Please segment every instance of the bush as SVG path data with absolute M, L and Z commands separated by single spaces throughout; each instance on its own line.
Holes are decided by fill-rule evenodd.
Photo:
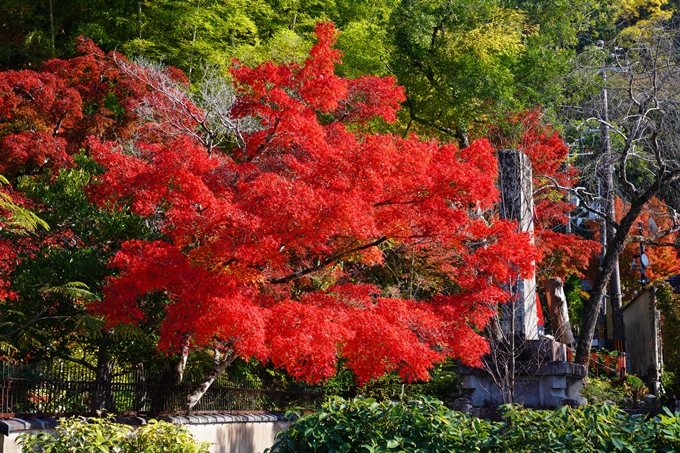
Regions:
M 305 453 L 350 452 L 365 453 L 388 452 L 420 453 L 435 452 L 493 452 L 506 451 L 515 453 L 544 452 L 610 452 L 647 453 L 680 451 L 680 414 L 673 414 L 666 409 L 666 413 L 650 419 L 637 415 L 630 416 L 613 404 L 590 405 L 575 409 L 561 407 L 553 411 L 524 409 L 518 406 L 508 405 L 503 407 L 504 423 L 477 419 L 448 409 L 438 401 L 423 397 L 419 402 L 412 404 L 397 402 L 379 403 L 372 399 L 357 398 L 352 400 L 335 398 L 326 403 L 321 411 L 300 417 L 287 431 L 277 434 L 277 443 L 266 453 Z
M 460 381 L 455 361 L 450 359 L 434 366 L 430 373 L 431 379 L 423 382 L 404 383 L 400 375 L 396 372 L 387 373 L 360 386 L 356 381 L 356 375 L 347 367 L 341 363 L 337 374 L 326 382 L 323 390 L 326 395 L 346 398 L 353 398 L 359 396 L 366 398 L 372 398 L 378 401 L 403 400 L 410 400 L 415 399 L 422 395 L 427 395 L 452 405 L 456 398 L 463 396 L 459 387 Z
M 353 452 L 420 452 L 479 451 L 474 448 L 493 442 L 490 436 L 493 425 L 488 421 L 470 418 L 463 414 L 449 410 L 438 401 L 425 397 L 415 403 L 392 402 L 378 403 L 375 399 L 359 397 L 349 401 L 336 397 L 330 399 L 319 412 L 301 417 L 285 432 L 277 435 L 277 443 L 265 452 L 272 453 Z
M 637 408 L 640 400 L 643 396 L 649 392 L 643 381 L 635 375 L 627 375 L 624 384 L 624 389 L 627 395 L 631 398 L 633 403 L 633 407 Z
M 24 451 L 51 453 L 202 453 L 208 453 L 208 442 L 198 443 L 186 429 L 166 422 L 153 420 L 138 429 L 134 429 L 127 425 L 118 424 L 111 418 L 88 418 L 79 417 L 60 420 L 54 434 L 42 433 L 37 435 L 27 434 L 19 436 L 18 440 Z
M 584 397 L 588 400 L 589 403 L 597 403 L 612 402 L 622 407 L 626 396 L 624 392 L 623 381 L 618 379 L 612 380 L 606 377 L 602 377 L 598 378 L 594 377 L 588 377 L 583 388 L 580 393 Z

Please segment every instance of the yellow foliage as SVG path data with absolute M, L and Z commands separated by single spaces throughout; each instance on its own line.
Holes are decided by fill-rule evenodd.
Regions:
M 490 19 L 475 21 L 477 25 L 473 29 L 459 30 L 453 30 L 449 35 L 449 51 L 453 54 L 467 54 L 486 62 L 500 56 L 510 56 L 520 54 L 524 49 L 522 38 L 529 30 L 525 27 L 526 17 L 522 12 L 508 8 L 496 7 Z
M 634 39 L 649 34 L 654 25 L 670 19 L 673 14 L 674 10 L 668 7 L 668 0 L 620 0 L 618 13 L 615 17 L 627 25 L 621 32 L 621 37 Z

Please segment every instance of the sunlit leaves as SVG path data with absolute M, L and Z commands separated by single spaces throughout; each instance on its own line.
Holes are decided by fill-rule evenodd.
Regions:
M 303 63 L 265 63 L 252 69 L 236 62 L 232 71 L 236 100 L 224 113 L 231 119 L 257 125 L 246 129 L 226 128 L 222 135 L 235 134 L 228 146 L 209 145 L 194 132 L 210 114 L 192 102 L 186 79 L 171 70 L 138 66 L 115 54 L 106 55 L 87 41 L 81 46 L 88 54 L 69 61 L 50 61 L 40 73 L 26 73 L 26 77 L 41 77 L 72 96 L 74 106 L 61 121 L 48 112 L 59 110 L 48 103 L 31 113 L 36 130 L 27 134 L 27 140 L 37 140 L 45 127 L 63 141 L 63 158 L 54 168 L 57 182 L 67 175 L 77 179 L 82 172 L 73 165 L 94 165 L 74 153 L 81 147 L 97 168 L 84 179 L 89 200 L 113 216 L 142 217 L 157 240 L 136 239 L 100 245 L 104 254 L 116 249 L 103 299 L 91 305 L 95 313 L 106 316 L 108 329 L 125 322 L 156 329 L 161 350 L 178 351 L 188 339 L 194 347 L 215 347 L 243 358 L 268 359 L 295 377 L 314 382 L 330 378 L 342 356 L 363 383 L 386 372 L 398 372 L 404 380 L 426 379 L 432 364 L 453 356 L 475 366 L 488 347 L 479 333 L 500 302 L 507 301 L 506 284 L 519 276 L 529 276 L 539 255 L 526 234 L 518 234 L 514 225 L 496 218 L 492 209 L 498 198 L 494 150 L 488 141 L 480 140 L 463 149 L 435 142 L 374 132 L 377 122 L 393 122 L 405 93 L 393 78 L 361 77 L 350 81 L 334 73 L 341 56 L 333 47 L 338 32 L 331 24 L 317 26 L 318 40 Z M 382 294 L 375 286 L 354 282 L 344 266 L 381 265 L 386 244 L 412 249 L 414 254 L 426 254 L 456 286 L 456 293 L 425 300 Z M 97 239 L 63 228 L 60 232 L 78 248 Z

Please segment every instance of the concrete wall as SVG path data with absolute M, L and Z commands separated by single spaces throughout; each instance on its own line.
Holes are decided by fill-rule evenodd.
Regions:
M 626 350 L 630 358 L 630 368 L 627 372 L 638 376 L 647 382 L 651 389 L 656 395 L 656 388 L 660 379 L 660 373 L 662 360 L 659 321 L 659 313 L 655 306 L 654 294 L 652 289 L 648 289 L 640 294 L 623 309 L 626 340 Z
M 191 432 L 197 440 L 210 442 L 210 453 L 259 453 L 273 445 L 275 435 L 280 431 L 287 429 L 291 423 L 280 415 L 269 414 L 257 415 L 229 415 L 215 414 L 211 415 L 174 416 L 159 417 L 159 419 L 176 424 L 181 424 Z M 21 449 L 17 445 L 15 441 L 18 436 L 25 433 L 36 434 L 40 432 L 54 432 L 57 421 L 53 419 L 34 419 L 28 420 L 16 419 L 0 420 L 0 453 L 21 453 Z M 141 417 L 118 417 L 119 422 L 138 426 L 147 423 L 148 419 Z
M 279 415 L 245 415 L 235 416 L 201 415 L 185 417 L 174 416 L 165 418 L 166 421 L 184 425 L 198 440 L 210 442 L 210 453 L 258 453 L 274 445 L 274 438 L 277 433 L 288 428 L 292 423 Z

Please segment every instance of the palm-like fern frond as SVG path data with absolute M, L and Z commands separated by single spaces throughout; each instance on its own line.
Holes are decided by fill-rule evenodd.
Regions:
M 0 216 L 0 221 L 4 222 L 4 228 L 8 229 L 15 234 L 25 235 L 36 230 L 39 226 L 49 231 L 49 225 L 32 212 L 16 204 L 8 194 L 0 191 L 0 209 L 10 213 L 6 216 Z M 5 185 L 9 183 L 6 178 L 0 175 L 0 185 Z

